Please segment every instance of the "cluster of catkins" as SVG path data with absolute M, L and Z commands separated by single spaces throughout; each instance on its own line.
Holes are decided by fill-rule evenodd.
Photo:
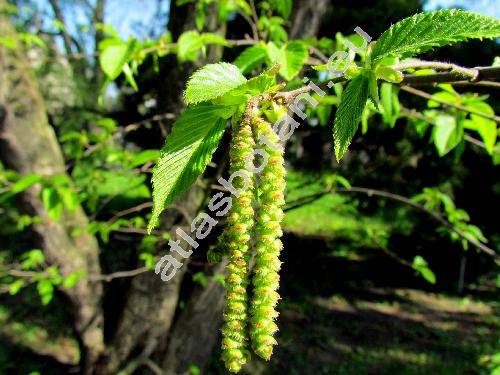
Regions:
M 258 116 L 246 116 L 239 122 L 233 125 L 232 143 L 230 149 L 230 172 L 242 171 L 249 178 L 235 178 L 233 184 L 236 189 L 245 189 L 237 196 L 233 196 L 231 212 L 228 217 L 226 229 L 221 237 L 228 259 L 226 283 L 227 292 L 224 310 L 224 322 L 222 328 L 222 358 L 230 372 L 238 372 L 247 361 L 250 355 L 250 346 L 257 355 L 268 360 L 273 353 L 273 346 L 277 344 L 274 335 L 278 329 L 275 320 L 279 314 L 275 308 L 280 297 L 277 291 L 279 284 L 279 271 L 281 264 L 279 257 L 282 246 L 280 238 L 282 233 L 280 224 L 283 218 L 285 175 L 283 148 L 270 124 Z M 262 170 L 257 175 L 248 170 L 249 160 L 256 165 L 263 165 Z M 267 154 L 267 163 L 263 156 L 259 161 L 253 160 L 258 142 L 261 154 Z

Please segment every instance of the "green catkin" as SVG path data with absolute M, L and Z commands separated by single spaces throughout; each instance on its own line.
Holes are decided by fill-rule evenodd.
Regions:
M 261 148 L 268 153 L 269 157 L 266 165 L 260 174 L 259 195 L 259 209 L 257 214 L 255 230 L 256 238 L 256 253 L 252 279 L 253 293 L 250 311 L 250 335 L 253 349 L 257 355 L 267 360 L 272 356 L 273 346 L 277 344 L 274 335 L 278 330 L 275 320 L 279 314 L 275 308 L 280 297 L 277 291 L 279 286 L 279 272 L 281 265 L 279 254 L 283 246 L 280 238 L 282 234 L 281 225 L 283 214 L 285 179 L 285 173 L 283 154 L 283 149 L 270 124 L 260 118 L 254 118 L 252 124 L 256 137 L 265 136 L 274 147 L 261 143 Z
M 253 160 L 253 149 L 255 145 L 252 134 L 250 122 L 246 117 L 240 122 L 234 125 L 230 150 L 230 173 L 240 171 L 249 176 L 249 183 L 244 191 L 240 193 L 239 197 L 233 196 L 231 211 L 228 216 L 226 229 L 224 233 L 228 256 L 226 283 L 226 295 L 224 311 L 224 322 L 222 328 L 222 359 L 225 363 L 227 369 L 232 372 L 238 372 L 249 357 L 248 332 L 247 324 L 248 318 L 248 302 L 247 287 L 249 283 L 249 262 L 252 244 L 252 237 L 254 222 L 254 211 L 252 206 L 254 199 L 253 175 L 247 169 L 247 159 Z M 242 189 L 245 184 L 243 178 L 237 177 L 233 179 L 233 186 L 238 189 Z

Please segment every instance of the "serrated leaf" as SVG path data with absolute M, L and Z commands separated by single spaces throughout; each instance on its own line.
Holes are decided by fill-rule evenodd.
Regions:
M 150 233 L 158 224 L 160 214 L 176 197 L 187 189 L 205 169 L 211 158 L 224 132 L 226 121 L 219 116 L 220 106 L 204 103 L 185 110 L 174 124 L 172 132 L 168 137 L 165 145 L 161 151 L 160 157 L 153 171 L 152 181 L 153 185 L 153 211 L 148 227 Z
M 336 114 L 333 129 L 335 155 L 338 162 L 345 153 L 356 131 L 364 109 L 368 96 L 368 80 L 365 75 L 360 74 L 349 83 L 346 89 L 342 94 L 341 101 Z
M 274 65 L 268 69 L 259 74 L 259 75 L 248 80 L 245 84 L 240 86 L 231 92 L 231 94 L 236 95 L 247 95 L 254 96 L 263 93 L 269 92 L 275 85 L 276 79 L 276 75 L 279 70 L 279 65 Z
M 307 60 L 308 56 L 308 51 L 304 43 L 297 41 L 293 41 L 279 48 L 273 43 L 269 41 L 267 50 L 269 59 L 273 62 L 280 64 L 280 69 L 279 73 L 287 80 L 293 79 L 300 71 Z
M 265 62 L 267 55 L 267 49 L 265 45 L 258 44 L 250 47 L 246 49 L 238 56 L 234 62 L 234 65 L 238 67 L 243 74 L 247 74 Z
M 217 98 L 234 89 L 247 81 L 236 66 L 228 63 L 219 63 L 217 64 L 208 64 L 194 73 L 189 80 L 184 95 L 184 99 L 187 104 L 194 104 Z
M 383 33 L 373 47 L 371 55 L 371 61 L 376 62 L 386 57 L 410 57 L 434 48 L 473 38 L 493 38 L 500 37 L 500 21 L 494 18 L 456 9 L 448 9 L 427 13 L 420 13 L 404 19 L 393 25 Z

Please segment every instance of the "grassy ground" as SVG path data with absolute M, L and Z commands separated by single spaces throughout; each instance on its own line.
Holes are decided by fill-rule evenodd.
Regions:
M 376 301 L 371 301 L 367 298 L 350 300 L 338 294 L 328 298 L 312 296 L 306 300 L 300 301 L 285 299 L 281 306 L 279 346 L 274 357 L 268 364 L 255 360 L 247 370 L 248 374 L 464 374 L 488 374 L 494 367 L 492 355 L 500 350 L 498 345 L 500 322 L 494 308 L 489 304 L 466 298 L 462 299 L 408 289 L 383 289 L 365 290 L 366 295 L 372 294 Z

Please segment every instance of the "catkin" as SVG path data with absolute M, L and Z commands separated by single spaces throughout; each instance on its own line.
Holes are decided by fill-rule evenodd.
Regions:
M 249 283 L 249 262 L 252 243 L 252 235 L 254 224 L 254 211 L 252 206 L 254 199 L 253 175 L 247 169 L 247 160 L 253 161 L 253 149 L 255 145 L 249 120 L 244 118 L 241 122 L 234 124 L 230 152 L 230 174 L 239 171 L 248 176 L 248 183 L 245 190 L 240 192 L 239 197 L 233 195 L 231 211 L 228 217 L 226 230 L 224 236 L 226 242 L 228 257 L 226 284 L 227 288 L 224 311 L 224 320 L 222 328 L 222 359 L 225 363 L 227 369 L 232 372 L 238 372 L 249 357 L 248 342 L 248 302 L 247 287 Z M 234 177 L 233 186 L 238 189 L 242 189 L 246 182 L 240 177 Z
M 260 174 L 260 179 L 258 199 L 260 204 L 257 212 L 255 229 L 256 241 L 255 249 L 256 253 L 252 279 L 253 292 L 250 310 L 250 335 L 253 349 L 257 355 L 268 360 L 273 353 L 273 346 L 277 344 L 274 335 L 278 329 L 275 320 L 279 314 L 275 308 L 280 297 L 277 291 L 279 286 L 279 272 L 281 265 L 279 254 L 282 248 L 282 243 L 280 239 L 282 235 L 281 224 L 283 217 L 284 194 L 285 184 L 285 173 L 283 154 L 283 149 L 269 123 L 257 117 L 251 121 L 256 137 L 262 136 L 266 137 L 271 145 L 267 145 L 262 142 L 262 149 L 269 154 L 268 162 Z

